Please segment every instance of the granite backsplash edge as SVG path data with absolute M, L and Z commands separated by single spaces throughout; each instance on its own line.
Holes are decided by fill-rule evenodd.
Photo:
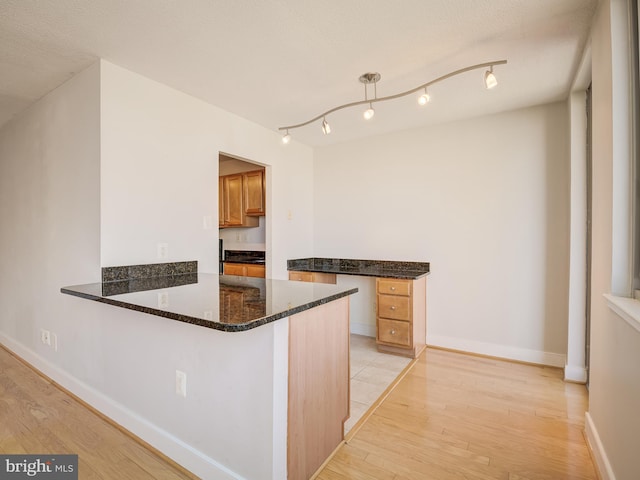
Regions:
M 148 279 L 148 278 L 190 274 L 198 274 L 198 261 L 193 261 L 173 262 L 122 266 L 106 267 L 102 267 L 102 283 L 117 282 L 132 280 Z

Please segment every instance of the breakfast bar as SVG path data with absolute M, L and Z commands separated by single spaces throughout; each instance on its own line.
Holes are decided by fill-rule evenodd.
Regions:
M 225 275 L 197 273 L 197 262 L 174 263 L 103 268 L 102 282 L 63 287 L 61 293 L 100 303 L 98 309 L 113 309 L 114 320 L 122 309 L 137 311 L 140 324 L 148 323 L 154 331 L 167 330 L 174 339 L 164 357 L 198 357 L 192 363 L 194 371 L 176 371 L 176 395 L 191 407 L 176 407 L 176 414 L 185 408 L 198 417 L 198 422 L 192 425 L 189 435 L 195 438 L 209 470 L 213 464 L 221 471 L 234 473 L 230 478 L 275 479 L 303 480 L 309 478 L 344 439 L 344 422 L 349 418 L 349 298 L 357 289 L 330 285 Z M 167 362 L 159 351 L 158 363 Z M 180 385 L 177 379 L 180 372 L 185 381 Z M 188 393 L 185 385 L 187 374 L 190 378 Z M 111 310 L 99 312 L 106 318 Z M 121 336 L 128 335 L 125 325 Z M 177 436 L 183 427 L 176 427 Z

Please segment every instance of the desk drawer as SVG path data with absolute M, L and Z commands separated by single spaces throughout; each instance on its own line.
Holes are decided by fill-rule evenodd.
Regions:
M 395 279 L 379 278 L 377 281 L 377 292 L 381 294 L 393 295 L 410 296 L 411 294 L 411 280 Z
M 377 297 L 377 309 L 378 317 L 399 320 L 410 321 L 410 312 L 411 306 L 410 297 L 378 294 Z
M 410 328 L 410 324 L 407 322 L 383 319 L 378 319 L 378 335 L 377 342 L 407 347 L 411 347 Z

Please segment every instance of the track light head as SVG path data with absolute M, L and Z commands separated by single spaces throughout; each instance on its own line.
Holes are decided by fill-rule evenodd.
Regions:
M 373 108 L 371 103 L 370 102 L 369 107 L 363 114 L 364 119 L 366 120 L 370 120 L 375 115 L 375 111 Z
M 291 137 L 288 130 L 286 130 L 286 132 L 282 137 L 282 143 L 285 144 L 285 145 L 290 143 Z
M 418 102 L 420 106 L 423 106 L 430 102 L 431 98 L 427 91 L 426 86 L 423 94 L 418 98 Z
M 331 133 L 331 128 L 329 124 L 326 120 L 326 118 L 323 118 L 322 125 L 322 130 L 323 134 L 327 135 Z
M 491 66 L 489 70 L 485 71 L 484 78 L 485 89 L 492 89 L 497 86 L 498 83 L 496 78 L 494 74 L 493 73 L 493 66 Z

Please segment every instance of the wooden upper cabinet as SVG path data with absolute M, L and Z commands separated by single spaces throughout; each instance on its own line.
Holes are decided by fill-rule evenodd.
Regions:
M 225 226 L 242 226 L 243 222 L 244 213 L 242 192 L 243 184 L 243 179 L 241 174 L 224 176 L 225 190 Z
M 243 174 L 244 202 L 246 215 L 253 216 L 264 216 L 266 211 L 265 206 L 265 185 L 264 170 L 258 170 L 244 173 Z
M 219 227 L 259 227 L 259 216 L 265 216 L 265 181 L 264 170 L 257 170 L 248 172 L 219 176 Z
M 219 205 L 222 212 L 219 227 L 254 227 L 258 226 L 259 222 L 257 217 L 250 217 L 246 215 L 245 209 L 243 183 L 244 183 L 244 176 L 240 172 L 239 174 L 227 175 L 219 178 L 219 187 L 221 194 L 221 198 L 219 198 Z

